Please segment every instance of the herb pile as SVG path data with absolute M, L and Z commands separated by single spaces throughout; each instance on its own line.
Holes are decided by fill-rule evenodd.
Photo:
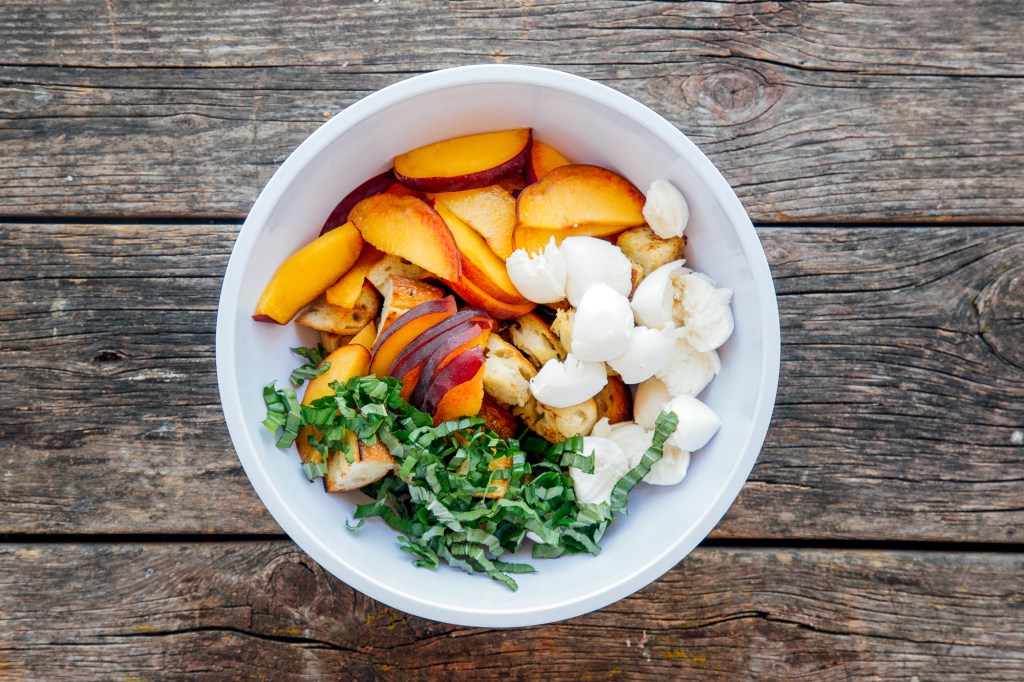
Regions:
M 351 463 L 356 455 L 344 440 L 349 430 L 368 446 L 382 441 L 396 461 L 397 472 L 361 489 L 375 501 L 355 507 L 356 530 L 369 518 L 379 517 L 398 532 L 402 549 L 414 555 L 414 565 L 435 568 L 441 561 L 470 573 L 483 573 L 516 591 L 517 585 L 511 574 L 536 572 L 530 564 L 505 562 L 501 557 L 519 550 L 527 536 L 534 541 L 532 556 L 539 559 L 586 552 L 596 555 L 600 552 L 599 542 L 614 514 L 625 512 L 629 492 L 662 456 L 662 445 L 677 426 L 677 415 L 663 412 L 658 419 L 652 444 L 638 465 L 617 482 L 608 504 L 579 504 L 567 469 L 572 466 L 592 474 L 595 457 L 583 453 L 583 438 L 577 435 L 555 445 L 529 433 L 522 439 L 501 439 L 478 417 L 465 417 L 434 426 L 431 417 L 400 398 L 401 381 L 370 376 L 330 384 L 335 393 L 302 406 L 291 388 L 276 389 L 273 383 L 263 389 L 268 412 L 264 425 L 278 438 L 277 447 L 290 448 L 303 426 L 314 427 L 308 441 L 327 459 L 328 452 L 342 451 Z M 324 462 L 303 465 L 310 481 L 327 474 Z M 309 375 L 308 365 L 293 374 L 293 380 Z M 312 362 L 316 351 L 302 354 Z

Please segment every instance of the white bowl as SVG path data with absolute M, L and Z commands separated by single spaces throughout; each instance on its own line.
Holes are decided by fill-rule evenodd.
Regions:
M 769 267 L 752 224 L 730 186 L 707 158 L 669 122 L 631 98 L 587 79 L 551 70 L 523 66 L 491 65 L 454 68 L 411 78 L 370 95 L 325 123 L 292 153 L 262 191 L 237 238 L 224 279 L 217 325 L 217 365 L 220 394 L 230 435 L 246 474 L 273 517 L 298 545 L 329 572 L 373 599 L 422 617 L 470 626 L 525 626 L 569 618 L 606 606 L 649 584 L 679 562 L 712 530 L 736 497 L 753 466 L 767 431 L 776 391 L 780 356 L 778 313 Z M 359 494 L 328 495 L 305 479 L 294 451 L 280 451 L 260 422 L 266 416 L 260 388 L 274 378 L 282 385 L 300 361 L 288 348 L 315 342 L 293 323 L 283 327 L 250 320 L 263 287 L 282 259 L 316 236 L 323 221 L 342 196 L 364 180 L 388 168 L 394 155 L 427 143 L 460 135 L 531 125 L 539 139 L 548 141 L 575 161 L 609 167 L 644 189 L 654 180 L 665 176 L 684 192 L 690 206 L 688 264 L 734 290 L 735 333 L 720 352 L 723 371 L 700 397 L 720 414 L 724 426 L 710 444 L 694 455 L 686 481 L 673 487 L 637 486 L 630 498 L 629 515 L 614 520 L 603 540 L 601 554 L 532 561 L 540 573 L 518 576 L 518 593 L 482 576 L 470 576 L 445 565 L 435 570 L 415 568 L 386 524 L 375 518 L 354 534 L 344 528 L 355 504 L 367 498 Z

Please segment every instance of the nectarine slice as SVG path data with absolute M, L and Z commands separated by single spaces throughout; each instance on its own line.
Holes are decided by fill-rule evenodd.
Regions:
M 375 323 L 371 322 L 350 339 L 349 343 L 353 345 L 360 345 L 364 347 L 369 351 L 372 347 L 377 334 L 377 331 Z
M 435 416 L 436 421 L 445 421 L 436 417 L 440 416 L 450 418 L 473 415 L 479 412 L 483 396 L 483 367 L 485 359 L 484 351 L 477 345 L 459 354 L 432 378 L 429 389 L 423 399 L 423 411 Z M 438 415 L 438 407 L 447 400 L 448 404 L 444 414 Z M 449 400 L 448 394 L 454 391 L 456 392 Z
M 351 210 L 359 201 L 387 190 L 395 181 L 393 170 L 389 169 L 385 172 L 371 178 L 354 189 L 339 202 L 325 221 L 320 232 L 321 235 L 340 226 L 348 221 L 348 216 Z
M 554 148 L 543 142 L 534 140 L 531 146 L 531 153 L 526 165 L 526 178 L 531 183 L 537 182 L 545 177 L 552 169 L 563 166 L 570 165 L 570 161 Z
M 462 277 L 469 280 L 498 300 L 512 304 L 519 304 L 527 302 L 509 278 L 504 259 L 498 257 L 490 248 L 481 235 L 472 229 L 447 208 L 444 204 L 439 202 L 436 209 L 451 231 L 458 247 L 461 259 Z
M 459 253 L 454 238 L 445 223 L 433 208 L 418 198 L 388 194 L 379 194 L 363 200 L 351 210 L 350 219 L 365 240 L 382 251 L 401 257 L 443 279 L 458 279 L 460 272 Z
M 299 310 L 313 301 L 350 269 L 357 260 L 363 245 L 363 238 L 353 224 L 347 223 L 337 229 L 318 237 L 288 258 L 276 271 L 260 297 L 253 319 L 258 321 L 273 322 L 284 324 L 291 320 Z
M 460 137 L 426 145 L 395 157 L 395 174 L 398 180 L 411 189 L 427 192 L 438 192 L 464 190 L 490 185 L 507 173 L 522 169 L 528 156 L 532 135 L 529 127 Z
M 499 185 L 493 185 L 484 188 L 454 192 L 434 194 L 435 208 L 442 205 L 483 237 L 490 248 L 499 258 L 507 258 L 512 252 L 512 234 L 516 220 L 516 201 L 508 191 Z
M 364 244 L 362 251 L 354 264 L 340 279 L 326 290 L 325 296 L 328 303 L 343 308 L 351 308 L 355 306 L 361 292 L 367 273 L 376 263 L 383 259 L 385 254 L 371 245 Z
M 447 281 L 448 286 L 468 304 L 482 310 L 496 319 L 505 320 L 513 319 L 531 311 L 536 307 L 535 303 L 526 300 L 522 303 L 514 304 L 499 300 L 490 295 L 468 279 L 464 277 L 457 281 Z
M 425 363 L 433 353 L 436 348 L 435 340 L 465 323 L 474 323 L 479 326 L 488 326 L 493 327 L 494 323 L 486 314 L 479 310 L 472 308 L 463 308 L 450 317 L 427 330 L 414 340 L 398 355 L 389 371 L 391 376 L 401 379 L 415 368 Z
M 423 408 L 426 395 L 433 385 L 436 377 L 450 362 L 471 348 L 484 346 L 491 331 L 493 325 L 472 321 L 468 321 L 431 341 L 431 351 L 428 358 L 421 368 L 416 378 L 415 387 L 409 400 L 413 405 Z M 412 384 L 411 372 L 402 378 L 405 385 Z
M 645 201 L 644 195 L 626 179 L 606 169 L 589 165 L 568 165 L 554 168 L 542 179 L 523 190 L 517 199 L 517 218 L 519 224 L 538 229 L 561 230 L 584 225 L 609 225 L 627 228 L 645 224 L 642 212 Z
M 617 225 L 599 224 L 588 224 L 560 230 L 552 230 L 532 228 L 524 225 L 518 225 L 515 229 L 513 235 L 513 242 L 515 249 L 524 249 L 530 253 L 536 253 L 543 250 L 550 239 L 554 238 L 557 245 L 570 236 L 588 236 L 602 238 L 613 238 L 627 229 Z
M 308 381 L 301 404 L 309 405 L 317 399 L 333 394 L 330 384 L 335 381 L 343 383 L 353 376 L 362 376 L 366 374 L 369 366 L 370 354 L 366 348 L 360 345 L 344 345 L 333 352 L 324 359 L 324 363 L 331 362 L 330 366 L 324 373 Z M 296 445 L 303 463 L 323 461 L 319 451 L 309 444 L 309 437 L 313 432 L 312 427 L 302 427 L 296 439 Z
M 398 355 L 422 333 L 439 322 L 455 314 L 456 306 L 454 299 L 449 296 L 439 300 L 425 302 L 413 308 L 400 317 L 379 335 L 374 345 L 369 369 L 370 373 L 378 377 L 387 376 L 389 371 Z

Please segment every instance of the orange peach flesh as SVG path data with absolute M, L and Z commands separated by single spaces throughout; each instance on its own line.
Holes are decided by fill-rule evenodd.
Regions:
M 459 137 L 426 145 L 395 157 L 395 173 L 409 187 L 409 180 L 464 177 L 499 168 L 522 153 L 531 140 L 531 131 L 528 127 Z
M 499 185 L 493 185 L 484 188 L 454 192 L 448 192 L 431 195 L 436 207 L 442 205 L 483 237 L 487 244 L 498 257 L 507 258 L 512 252 L 512 233 L 516 223 L 515 200 L 509 192 Z
M 355 264 L 363 245 L 363 238 L 352 223 L 346 224 L 318 237 L 284 261 L 274 274 L 261 295 L 253 318 L 259 321 L 272 321 L 285 325 L 304 307 L 321 295 L 332 284 L 344 275 Z
M 506 320 L 513 319 L 531 311 L 535 308 L 536 304 L 524 299 L 525 303 L 513 304 L 498 300 L 487 293 L 468 279 L 464 277 L 457 281 L 447 281 L 446 284 L 468 304 L 482 310 L 496 319 Z
M 516 249 L 524 249 L 529 253 L 535 253 L 542 250 L 548 243 L 551 238 L 555 239 L 556 245 L 561 243 L 565 238 L 573 236 L 588 236 L 602 238 L 611 238 L 617 236 L 627 229 L 620 226 L 591 224 L 578 226 L 561 230 L 551 230 L 532 228 L 523 225 L 517 226 L 513 236 L 513 243 Z
M 559 230 L 584 225 L 612 225 L 626 228 L 645 224 L 642 212 L 646 197 L 626 179 L 606 169 L 588 165 L 568 165 L 553 169 L 541 180 L 525 188 L 517 199 L 517 219 L 519 224 L 538 229 Z
M 330 367 L 322 374 L 310 380 L 307 384 L 301 404 L 308 405 L 317 399 L 334 393 L 329 384 L 335 381 L 344 382 L 354 376 L 362 376 L 366 374 L 369 366 L 370 356 L 369 351 L 363 346 L 350 344 L 339 348 L 325 358 L 324 362 L 331 362 Z M 321 461 L 321 454 L 309 444 L 308 439 L 312 432 L 312 427 L 303 427 L 295 440 L 301 459 L 304 463 Z
M 470 380 L 458 385 L 447 392 L 437 405 L 433 416 L 435 425 L 453 419 L 464 416 L 472 416 L 479 413 L 484 396 L 483 385 L 484 367 L 481 366 L 477 372 Z
M 424 202 L 414 197 L 385 194 L 369 197 L 353 207 L 349 217 L 365 240 L 385 253 L 401 257 L 443 279 L 457 279 L 460 273 L 459 251 L 450 231 L 436 211 Z
M 398 329 L 378 346 L 374 353 L 369 369 L 369 373 L 378 377 L 387 377 L 391 367 L 397 357 L 405 347 L 414 341 L 416 337 L 434 325 L 451 316 L 455 310 L 424 314 L 409 322 Z
M 364 244 L 362 251 L 355 263 L 340 279 L 326 290 L 325 295 L 328 303 L 343 308 L 350 308 L 354 307 L 359 296 L 368 271 L 384 257 L 383 253 L 371 245 Z
M 437 206 L 437 211 L 451 231 L 459 250 L 462 259 L 463 277 L 468 278 L 493 297 L 502 301 L 515 304 L 526 302 L 509 277 L 504 260 L 496 255 L 489 247 L 481 235 L 472 229 L 448 209 L 444 204 L 439 202 Z
M 571 162 L 558 151 L 546 143 L 534 140 L 532 144 L 530 158 L 527 168 L 527 178 L 532 182 L 536 182 L 542 179 L 555 168 L 572 164 Z

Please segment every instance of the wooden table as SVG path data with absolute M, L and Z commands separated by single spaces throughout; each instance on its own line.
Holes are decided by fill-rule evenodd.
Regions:
M 0 17 L 0 363 L 6 380 L 0 403 L 0 679 L 323 678 L 431 680 L 472 675 L 473 679 L 809 678 L 1020 679 L 1024 674 L 1024 57 L 1024 5 L 1008 0 L 903 0 L 893 3 L 745 2 L 321 2 L 122 0 L 6 0 Z M 321 570 L 283 535 L 249 486 L 226 435 L 214 377 L 214 323 L 222 273 L 239 226 L 259 190 L 291 150 L 329 116 L 379 88 L 426 70 L 483 61 L 548 65 L 604 82 L 655 108 L 691 137 L 724 172 L 756 223 L 775 276 L 783 331 L 782 376 L 772 429 L 748 484 L 712 537 L 666 576 L 620 603 L 569 622 L 514 631 L 450 626 L 409 616 L 363 597 Z

